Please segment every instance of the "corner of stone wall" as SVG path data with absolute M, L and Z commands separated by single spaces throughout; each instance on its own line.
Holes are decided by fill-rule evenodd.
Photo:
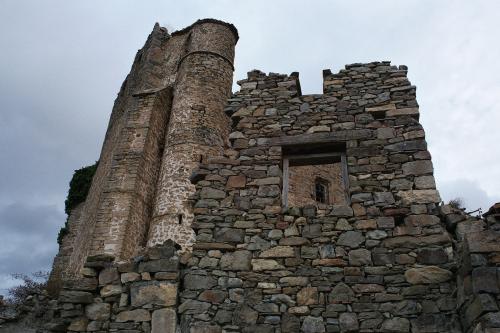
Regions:
M 500 332 L 500 271 L 499 267 L 500 261 L 500 220 L 496 214 L 493 206 L 490 210 L 491 214 L 485 214 L 485 218 L 475 217 L 467 214 L 462 210 L 446 205 L 440 208 L 442 217 L 448 229 L 453 233 L 456 246 L 458 269 L 456 274 L 457 286 L 457 302 L 456 306 L 464 332 L 480 333 L 485 332 Z
M 44 327 L 50 332 L 76 332 L 119 331 L 153 333 L 172 333 L 177 331 L 177 317 L 176 312 L 179 284 L 179 258 L 176 254 L 176 248 L 174 242 L 168 241 L 163 245 L 150 248 L 142 255 L 125 262 L 113 263 L 114 257 L 106 255 L 89 256 L 82 271 L 82 278 L 66 282 L 59 296 L 55 319 Z

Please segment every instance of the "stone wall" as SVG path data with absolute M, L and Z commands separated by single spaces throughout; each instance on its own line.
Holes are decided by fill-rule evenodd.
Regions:
M 500 260 L 500 221 L 498 213 L 500 213 L 500 205 L 498 203 L 490 209 L 489 213 L 485 214 L 485 219 L 469 216 L 461 210 L 446 206 L 441 207 L 442 216 L 449 229 L 453 231 L 457 241 L 458 263 L 458 268 L 456 276 L 457 286 L 457 308 L 464 332 L 500 332 L 500 272 L 499 268 Z
M 94 256 L 88 258 L 82 271 L 83 275 L 79 280 L 66 284 L 60 293 L 58 305 L 55 309 L 55 319 L 44 327 L 48 331 L 83 332 L 175 333 L 177 325 L 176 313 L 177 299 L 179 284 L 179 259 L 175 254 L 176 250 L 173 243 L 168 243 L 163 246 L 151 248 L 142 255 L 121 263 L 113 263 L 113 257 L 107 256 Z
M 325 73 L 325 95 L 301 95 L 297 75 L 264 74 L 258 71 L 250 72 L 246 80 L 238 81 L 242 89 L 230 99 L 226 110 L 235 125 L 229 137 L 232 145 L 223 158 L 210 160 L 199 170 L 195 211 L 197 241 L 183 277 L 199 283 L 187 284 L 180 294 L 180 321 L 189 327 L 204 327 L 211 332 L 231 331 L 246 332 L 353 332 L 357 331 L 428 332 L 450 332 L 459 330 L 455 308 L 455 284 L 452 271 L 456 266 L 451 237 L 441 222 L 436 205 L 440 200 L 434 184 L 432 164 L 418 117 L 415 89 L 406 78 L 406 68 L 383 63 L 352 64 L 337 74 Z M 321 209 L 309 206 L 284 210 L 281 205 L 282 167 L 282 150 L 290 145 L 318 145 L 345 143 L 352 206 L 334 205 Z M 216 300 L 205 300 L 207 290 L 218 296 Z

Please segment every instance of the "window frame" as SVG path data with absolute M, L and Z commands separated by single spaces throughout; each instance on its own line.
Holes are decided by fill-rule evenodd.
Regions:
M 351 206 L 349 188 L 349 181 L 347 165 L 347 160 L 345 152 L 329 152 L 327 153 L 298 154 L 283 155 L 282 161 L 283 163 L 283 175 L 282 198 L 282 206 L 286 209 L 288 209 L 289 175 L 289 169 L 294 163 L 298 163 L 297 165 L 329 164 L 327 163 L 317 163 L 321 161 L 329 161 L 329 160 L 341 163 L 341 177 L 344 188 L 344 194 L 347 205 Z M 310 163 L 306 162 L 310 161 Z

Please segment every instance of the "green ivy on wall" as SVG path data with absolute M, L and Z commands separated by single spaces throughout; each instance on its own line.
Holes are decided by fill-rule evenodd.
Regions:
M 90 188 L 92 181 L 92 179 L 96 171 L 98 164 L 97 160 L 93 165 L 87 166 L 82 168 L 75 171 L 71 180 L 69 184 L 69 188 L 67 197 L 65 201 L 65 211 L 68 216 L 65 223 L 64 227 L 61 228 L 59 232 L 57 242 L 61 244 L 63 237 L 69 232 L 68 225 L 68 219 L 72 209 L 76 207 L 80 203 L 84 202 L 86 198 Z

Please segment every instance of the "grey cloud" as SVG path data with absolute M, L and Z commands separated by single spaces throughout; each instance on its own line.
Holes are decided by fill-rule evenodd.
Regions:
M 1 231 L 0 238 L 1 248 L 0 253 L 0 294 L 6 290 L 1 290 L 16 283 L 10 278 L 10 274 L 17 273 L 29 274 L 41 270 L 46 271 L 50 269 L 54 255 L 56 254 L 58 247 L 56 239 L 59 228 L 64 224 L 65 216 L 63 212 L 54 205 L 48 206 L 32 206 L 21 203 L 16 203 L 0 207 L 0 227 Z

